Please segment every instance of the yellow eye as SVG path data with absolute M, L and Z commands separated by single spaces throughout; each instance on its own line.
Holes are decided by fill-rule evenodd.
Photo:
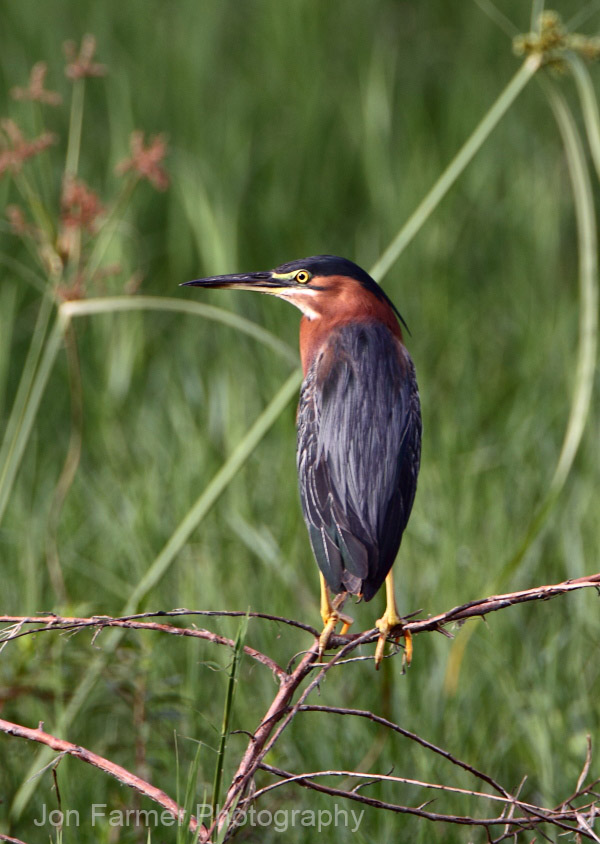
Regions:
M 300 270 L 295 277 L 296 282 L 303 284 L 307 284 L 310 279 L 310 274 L 305 270 Z

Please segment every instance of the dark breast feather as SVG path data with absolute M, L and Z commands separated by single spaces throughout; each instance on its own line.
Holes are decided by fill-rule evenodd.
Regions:
M 332 332 L 307 373 L 301 391 L 298 413 L 298 441 L 297 462 L 302 509 L 317 563 L 333 592 L 349 591 L 370 600 L 381 586 L 395 559 L 414 501 L 420 459 L 421 425 L 419 398 L 412 360 L 404 347 L 388 328 L 378 323 L 349 323 Z

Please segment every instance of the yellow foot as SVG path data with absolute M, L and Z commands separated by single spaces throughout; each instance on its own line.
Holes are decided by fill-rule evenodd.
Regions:
M 321 606 L 320 610 L 324 628 L 319 639 L 319 648 L 318 657 L 320 661 L 327 647 L 330 637 L 335 630 L 337 625 L 340 620 L 343 624 L 341 632 L 344 636 L 354 620 L 350 617 L 340 612 L 347 596 L 346 591 L 336 595 L 332 603 L 329 596 L 329 591 L 324 576 L 320 572 L 321 598 Z
M 387 639 L 390 635 L 397 640 L 401 634 L 404 636 L 405 643 L 404 662 L 405 666 L 410 666 L 412 658 L 412 638 L 410 632 L 403 628 L 403 621 L 398 614 L 395 601 L 393 575 L 391 571 L 387 575 L 385 582 L 386 588 L 386 609 L 383 616 L 375 623 L 380 632 L 375 655 L 375 666 L 377 671 L 383 658 L 385 643 Z
M 403 621 L 401 617 L 394 611 L 390 611 L 389 605 L 381 619 L 376 621 L 376 627 L 380 630 L 380 635 L 377 643 L 375 655 L 375 666 L 377 671 L 383 658 L 386 640 L 390 635 L 397 640 L 403 634 L 405 642 L 404 661 L 406 666 L 410 666 L 412 659 L 412 637 L 409 631 L 402 629 Z
M 341 631 L 341 635 L 345 635 L 353 621 L 353 619 L 347 615 L 343 614 L 336 610 L 333 610 L 325 622 L 324 628 L 319 638 L 319 649 L 318 658 L 321 659 L 327 647 L 330 638 L 339 622 L 344 623 Z

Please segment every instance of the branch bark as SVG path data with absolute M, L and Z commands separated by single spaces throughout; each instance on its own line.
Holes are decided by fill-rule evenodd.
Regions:
M 99 769 L 158 804 L 181 822 L 185 817 L 185 811 L 163 791 L 133 774 L 121 766 L 82 747 L 56 737 L 44 731 L 40 728 L 29 728 L 0 718 L 0 731 L 7 734 L 43 744 L 62 755 L 71 755 Z M 189 821 L 190 830 L 195 831 L 199 829 L 201 834 L 206 828 L 192 816 Z
M 180 627 L 152 622 L 143 622 L 135 619 L 156 616 L 156 612 L 130 617 L 115 618 L 109 617 L 95 617 L 85 618 L 50 616 L 32 617 L 0 616 L 0 623 L 11 623 L 15 628 L 15 632 L 5 629 L 0 632 L 0 652 L 8 642 L 28 635 L 55 630 L 68 631 L 77 631 L 88 628 L 95 628 L 98 634 L 104 627 L 119 627 L 127 629 L 147 630 L 179 636 L 204 639 L 212 643 L 234 648 L 235 644 L 234 640 L 219 635 L 205 629 Z M 277 663 L 261 652 L 248 646 L 244 646 L 244 653 L 272 670 L 280 679 L 288 675 Z M 22 630 L 24 625 L 44 623 L 44 627 Z M 185 614 L 197 614 L 189 612 L 185 610 Z M 160 613 L 160 615 L 170 615 L 170 613 Z M 176 614 L 184 614 L 181 610 Z
M 586 807 L 584 811 L 574 808 L 563 808 L 559 810 L 547 810 L 512 798 L 505 803 L 517 806 L 529 814 L 517 817 L 504 814 L 489 818 L 476 818 L 471 816 L 447 814 L 426 810 L 423 805 L 415 807 L 391 803 L 359 794 L 356 790 L 348 791 L 314 782 L 310 777 L 327 776 L 362 776 L 353 773 L 342 771 L 315 772 L 296 775 L 273 766 L 261 764 L 262 769 L 283 778 L 283 782 L 275 785 L 293 783 L 332 796 L 355 801 L 366 805 L 400 814 L 407 814 L 433 821 L 465 826 L 482 827 L 488 829 L 499 825 L 511 827 L 509 833 L 500 837 L 514 837 L 517 832 L 536 828 L 544 822 L 594 841 L 598 840 L 590 826 L 597 814 L 597 806 L 595 802 Z M 415 785 L 421 785 L 425 787 L 446 790 L 456 790 L 437 784 L 411 782 Z M 362 774 L 372 781 L 389 780 L 394 778 L 368 774 Z M 253 800 L 272 789 L 273 785 L 260 790 L 253 795 Z M 500 800 L 501 798 L 489 795 L 479 795 L 491 799 Z M 584 790 L 577 797 L 586 794 L 588 790 Z
M 24 842 L 20 839 L 19 839 L 0 833 L 0 841 L 9 842 L 9 844 L 26 844 L 26 842 Z
M 33 616 L 0 615 L 0 624 L 16 625 L 15 631 L 5 630 L 0 633 L 0 648 L 7 642 L 25 635 L 53 630 L 77 630 L 87 628 L 120 627 L 134 629 L 148 629 L 173 635 L 192 636 L 230 647 L 234 646 L 233 640 L 222 637 L 207 630 L 192 628 L 182 628 L 169 625 L 140 621 L 145 618 L 160 617 L 206 616 L 215 617 L 241 617 L 246 616 L 285 624 L 305 631 L 316 637 L 320 634 L 314 627 L 288 618 L 255 612 L 245 613 L 241 611 L 210 611 L 179 609 L 171 611 L 163 611 L 144 613 L 121 617 L 99 616 L 84 618 L 49 615 Z M 446 633 L 446 625 L 480 617 L 522 603 L 540 600 L 548 600 L 567 593 L 587 588 L 594 588 L 600 592 L 600 572 L 554 584 L 491 596 L 466 603 L 434 616 L 405 622 L 402 627 L 414 635 L 432 631 Z M 360 638 L 362 643 L 368 643 L 378 638 L 380 632 L 375 627 L 371 630 L 345 636 L 335 635 L 330 638 L 329 644 L 331 649 L 339 648 Z M 267 656 L 247 646 L 243 649 L 252 658 L 257 660 L 275 672 L 281 680 L 287 672 Z M 34 630 L 23 630 L 24 625 L 38 625 Z

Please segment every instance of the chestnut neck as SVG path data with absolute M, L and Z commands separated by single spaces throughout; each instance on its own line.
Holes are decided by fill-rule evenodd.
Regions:
M 300 324 L 300 352 L 304 376 L 308 372 L 319 351 L 330 335 L 342 326 L 349 323 L 382 323 L 402 342 L 402 332 L 395 314 L 386 301 L 378 298 L 367 290 L 358 282 L 338 276 L 331 276 L 323 280 L 326 290 L 320 295 L 313 298 L 312 310 L 316 314 L 313 318 L 303 315 Z

